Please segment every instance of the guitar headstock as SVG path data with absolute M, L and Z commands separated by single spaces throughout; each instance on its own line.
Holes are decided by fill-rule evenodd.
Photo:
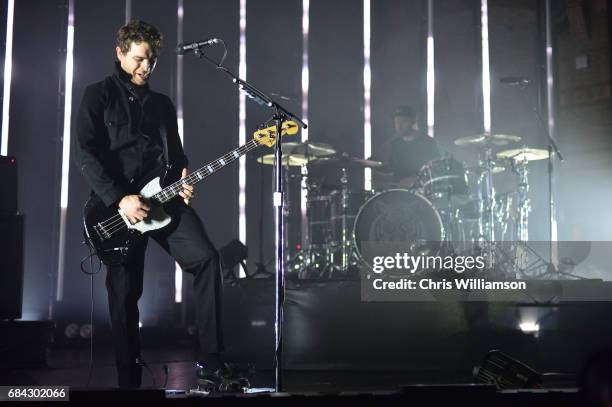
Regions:
M 264 145 L 268 147 L 273 147 L 276 142 L 276 137 L 277 129 L 275 125 L 255 131 L 253 137 L 257 142 Z M 298 131 L 299 128 L 296 122 L 292 121 L 286 121 L 282 123 L 281 136 L 290 135 L 295 135 Z

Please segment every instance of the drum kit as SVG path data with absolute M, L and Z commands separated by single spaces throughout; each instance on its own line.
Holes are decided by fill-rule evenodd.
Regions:
M 342 278 L 359 275 L 365 265 L 371 269 L 372 263 L 365 246 L 373 242 L 400 242 L 405 251 L 422 254 L 425 247 L 427 253 L 482 254 L 487 259 L 489 268 L 502 265 L 496 246 L 500 241 L 516 245 L 528 241 L 528 224 L 531 205 L 528 195 L 530 163 L 548 158 L 549 151 L 525 147 L 510 148 L 521 142 L 521 137 L 504 134 L 479 134 L 454 140 L 456 146 L 472 150 L 477 156 L 477 165 L 469 167 L 449 154 L 428 162 L 418 172 L 417 181 L 410 187 L 392 187 L 379 190 L 368 190 L 351 188 L 350 177 L 368 168 L 376 173 L 389 174 L 382 162 L 338 153 L 332 145 L 312 142 L 283 144 L 283 166 L 300 167 L 302 176 L 301 189 L 306 192 L 306 219 L 301 248 L 296 254 L 287 252 L 286 271 L 297 278 Z M 493 175 L 509 171 L 514 174 L 512 191 L 497 194 Z M 330 169 L 338 179 L 332 186 L 314 174 Z M 273 164 L 274 157 L 270 154 L 258 158 L 258 162 L 265 165 Z M 505 262 L 503 266 L 508 273 L 517 273 L 517 264 Z M 289 205 L 285 205 L 285 221 L 291 217 Z M 288 184 L 292 181 L 287 176 L 284 181 Z

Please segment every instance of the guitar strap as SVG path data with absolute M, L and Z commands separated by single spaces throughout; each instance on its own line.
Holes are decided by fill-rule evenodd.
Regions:
M 163 145 L 163 158 L 164 162 L 162 163 L 165 167 L 167 171 L 171 171 L 170 170 L 172 166 L 170 163 L 169 158 L 168 146 L 167 137 L 167 132 L 166 128 L 165 123 L 162 123 L 159 130 Z

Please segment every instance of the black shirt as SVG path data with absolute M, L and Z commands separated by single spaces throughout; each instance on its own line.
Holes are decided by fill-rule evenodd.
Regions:
M 142 154 L 142 164 L 140 168 L 140 174 L 134 174 L 137 176 L 144 175 L 158 166 L 162 164 L 164 147 L 159 128 L 145 113 L 144 106 L 149 96 L 149 88 L 148 84 L 142 85 L 137 85 L 130 82 L 126 83 L 122 80 L 125 84 L 127 89 L 135 98 L 130 104 L 131 113 L 136 125 L 136 130 L 141 136 L 138 143 Z M 134 106 L 137 102 L 140 106 Z
M 437 144 L 433 139 L 425 134 L 419 133 L 415 139 L 408 141 L 401 137 L 397 137 L 391 140 L 389 148 L 387 162 L 385 163 L 393 173 L 394 180 L 398 181 L 404 178 L 417 175 L 423 165 L 439 156 Z

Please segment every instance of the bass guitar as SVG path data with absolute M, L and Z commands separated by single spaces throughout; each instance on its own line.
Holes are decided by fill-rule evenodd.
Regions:
M 83 223 L 86 242 L 103 263 L 110 266 L 122 264 L 134 242 L 146 233 L 163 228 L 171 222 L 171 218 L 164 209 L 164 205 L 179 196 L 184 184 L 194 185 L 210 176 L 247 153 L 262 145 L 273 147 L 276 142 L 277 129 L 274 125 L 254 132 L 252 140 L 193 172 L 184 178 L 165 186 L 162 185 L 166 177 L 166 170 L 159 168 L 136 182 L 130 184 L 130 193 L 139 195 L 151 206 L 147 218 L 136 223 L 131 223 L 127 217 L 117 205 L 107 207 L 100 198 L 94 195 L 86 203 L 83 212 Z M 281 136 L 297 134 L 298 126 L 294 121 L 284 121 L 282 127 Z

